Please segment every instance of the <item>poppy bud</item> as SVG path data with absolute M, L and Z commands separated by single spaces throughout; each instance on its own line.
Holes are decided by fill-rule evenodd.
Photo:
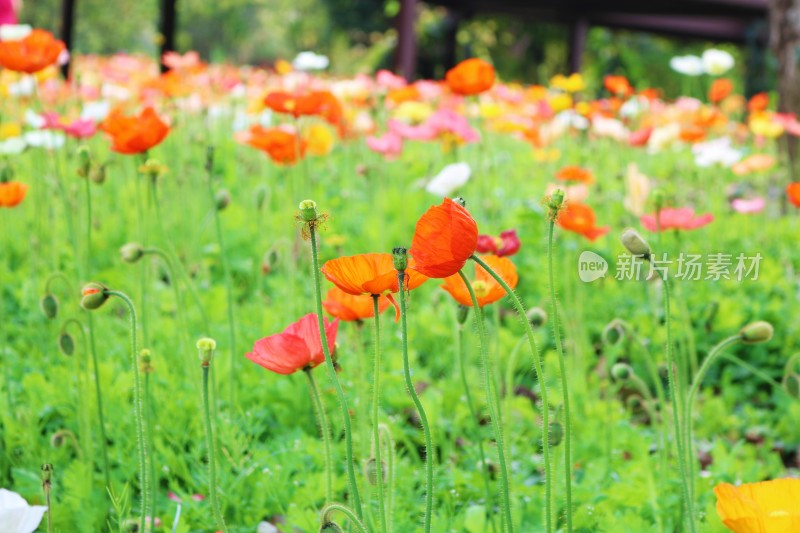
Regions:
M 558 422 L 550 422 L 548 428 L 549 426 L 548 437 L 548 443 L 551 447 L 558 446 L 562 441 L 564 434 L 562 425 Z
M 151 352 L 150 350 L 145 348 L 141 350 L 139 356 L 140 370 L 144 373 L 151 373 L 153 370 Z
M 45 317 L 49 319 L 53 319 L 57 316 L 59 308 L 59 304 L 57 298 L 52 294 L 46 294 L 40 301 L 40 307 Z
M 470 307 L 465 306 L 460 304 L 457 309 L 456 315 L 457 323 L 461 325 L 465 323 L 470 311 Z
M 122 260 L 127 263 L 134 263 L 140 260 L 143 256 L 145 252 L 143 246 L 136 242 L 132 242 L 124 245 L 120 248 L 120 255 Z
M 60 333 L 58 341 L 59 348 L 62 353 L 67 356 L 73 355 L 75 346 L 74 339 L 68 332 L 65 331 Z
M 785 377 L 783 381 L 783 387 L 785 392 L 791 397 L 795 399 L 800 399 L 800 376 L 793 374 Z
M 763 321 L 758 321 L 745 326 L 740 332 L 742 342 L 746 344 L 755 344 L 767 342 L 772 338 L 774 330 L 773 327 L 770 323 Z
M 405 271 L 408 265 L 408 260 L 407 249 L 402 247 L 396 247 L 392 250 L 394 267 L 398 271 Z
M 369 483 L 374 486 L 377 485 L 377 463 L 374 457 L 368 460 L 365 467 L 365 474 Z M 382 460 L 381 463 L 381 479 L 385 481 L 388 477 L 388 470 L 386 462 Z
M 645 241 L 637 231 L 631 228 L 628 228 L 623 231 L 621 238 L 621 242 L 630 253 L 635 256 L 645 258 L 645 259 L 649 258 L 651 251 L 649 244 Z
M 549 211 L 548 214 L 548 220 L 555 220 L 558 216 L 558 214 L 563 206 L 565 197 L 564 191 L 560 189 L 556 189 L 546 200 L 546 205 Z
M 624 339 L 627 333 L 626 330 L 625 323 L 618 319 L 614 319 L 605 327 L 602 333 L 602 338 L 605 343 L 611 346 L 616 345 Z
M 611 374 L 614 379 L 618 381 L 626 381 L 630 379 L 634 372 L 632 368 L 629 364 L 623 363 L 617 363 L 613 365 L 611 370 Z
M 209 366 L 210 363 L 214 356 L 214 352 L 216 348 L 216 341 L 211 338 L 205 337 L 198 340 L 196 345 L 198 350 L 198 355 L 203 366 Z
M 538 307 L 533 307 L 526 312 L 526 316 L 529 323 L 534 327 L 540 327 L 544 325 L 547 321 L 548 316 L 546 312 L 542 308 Z
M 266 200 L 269 191 L 266 185 L 261 185 L 256 188 L 255 194 L 256 206 L 258 210 L 262 209 Z
M 84 286 L 81 292 L 82 296 L 81 305 L 84 309 L 91 310 L 95 310 L 99 308 L 108 300 L 109 296 L 107 293 L 108 287 L 96 282 L 91 282 Z
M 105 165 L 101 165 L 99 166 L 94 166 L 90 169 L 88 177 L 93 182 L 97 184 L 101 184 L 105 182 L 106 178 L 106 174 Z
M 215 198 L 215 205 L 217 210 L 220 211 L 224 210 L 230 203 L 231 199 L 231 195 L 227 189 L 222 189 L 216 193 Z
M 300 214 L 303 221 L 309 222 L 317 220 L 317 204 L 312 200 L 308 199 L 300 202 L 299 206 Z
M 466 208 L 466 200 L 462 197 L 458 197 L 453 199 L 453 202 L 456 203 L 462 207 Z
M 78 175 L 85 178 L 88 178 L 90 171 L 92 162 L 90 153 L 89 149 L 86 145 L 82 145 L 77 149 L 78 162 L 79 166 L 77 172 Z
M 155 183 L 159 177 L 167 173 L 168 169 L 165 165 L 161 164 L 158 160 L 152 159 L 148 159 L 144 164 L 139 167 L 139 171 L 144 174 L 150 177 L 153 183 Z
M 343 529 L 340 526 L 333 522 L 329 522 L 324 524 L 320 527 L 319 533 L 343 533 Z
M 52 464 L 45 463 L 41 467 L 41 476 L 43 485 L 50 485 L 52 480 L 52 476 L 54 471 Z

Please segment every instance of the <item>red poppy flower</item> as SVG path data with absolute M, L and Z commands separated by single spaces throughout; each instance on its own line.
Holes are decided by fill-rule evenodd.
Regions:
M 417 222 L 409 253 L 416 262 L 411 268 L 431 278 L 445 278 L 457 273 L 476 250 L 478 237 L 477 224 L 466 209 L 449 198 L 445 198 L 440 205 L 431 207 Z
M 708 96 L 710 102 L 715 103 L 719 103 L 733 92 L 734 86 L 732 81 L 726 78 L 715 79 L 710 88 Z
M 470 282 L 480 308 L 504 298 L 506 294 L 504 289 L 484 268 L 476 264 L 474 281 Z M 514 290 L 518 282 L 518 276 L 515 266 L 508 258 L 489 255 L 481 258 Z M 473 305 L 472 300 L 467 287 L 459 274 L 445 278 L 443 287 L 459 304 L 470 307 Z
M 629 144 L 632 146 L 645 146 L 648 142 L 651 135 L 653 131 L 653 127 L 645 127 L 629 134 Z
M 769 104 L 769 97 L 767 93 L 763 92 L 753 95 L 749 100 L 747 105 L 748 111 L 753 112 L 763 111 L 766 110 Z
M 324 363 L 325 359 L 318 327 L 318 316 L 312 313 L 306 315 L 299 320 L 286 327 L 282 333 L 265 337 L 255 342 L 252 352 L 245 354 L 247 358 L 263 367 L 276 373 L 286 375 Z M 333 356 L 338 328 L 338 320 L 329 321 L 324 318 L 325 332 L 332 356 Z
M 9 181 L 5 182 L 0 182 L 0 207 L 12 208 L 20 204 L 24 199 L 28 189 L 28 185 L 24 183 L 15 181 Z
M 562 228 L 582 235 L 591 241 L 593 241 L 609 232 L 609 227 L 597 227 L 595 213 L 589 206 L 575 202 L 568 202 L 565 207 L 560 213 L 558 219 L 558 223 Z
M 257 124 L 239 138 L 240 141 L 264 152 L 275 162 L 279 164 L 293 164 L 302 158 L 305 152 L 306 142 L 294 133 L 278 128 L 265 128 Z
M 634 90 L 625 76 L 607 75 L 604 79 L 604 86 L 609 92 L 616 96 L 631 96 L 634 92 Z
M 55 63 L 60 55 L 65 49 L 65 43 L 55 38 L 50 32 L 39 29 L 35 29 L 22 39 L 17 41 L 0 41 L 0 66 L 13 71 L 34 74 Z
M 479 235 L 476 252 L 481 253 L 490 253 L 502 257 L 507 256 L 511 256 L 517 253 L 521 245 L 515 229 L 502 231 L 499 237 L 495 237 L 488 235 Z
M 457 94 L 466 96 L 479 94 L 488 90 L 493 86 L 495 79 L 495 71 L 492 65 L 478 58 L 471 58 L 461 62 L 446 73 L 446 82 L 451 91 Z
M 374 311 L 372 297 L 367 295 L 362 295 L 356 296 L 343 291 L 338 287 L 332 287 L 327 293 L 325 301 L 322 304 L 328 314 L 343 321 L 356 321 L 374 317 Z M 379 298 L 379 312 L 383 312 L 390 304 L 388 298 Z
M 329 91 L 315 91 L 304 94 L 293 94 L 282 91 L 268 93 L 263 103 L 269 108 L 278 113 L 289 114 L 297 118 L 301 116 L 319 116 L 335 126 L 341 126 L 343 114 L 341 105 L 336 97 Z
M 787 195 L 791 203 L 796 207 L 800 207 L 800 182 L 795 182 L 787 185 Z M 0 205 L 2 205 L 2 202 L 0 198 Z
M 594 183 L 594 175 L 587 169 L 574 165 L 572 166 L 565 166 L 557 172 L 555 177 L 559 180 L 566 181 L 571 181 L 589 184 Z
M 152 107 L 147 107 L 141 111 L 139 115 L 134 117 L 124 116 L 119 108 L 114 109 L 101 124 L 100 129 L 112 136 L 112 151 L 124 154 L 136 154 L 145 152 L 161 143 L 166 137 L 170 130 L 169 126 L 161 120 Z
M 695 217 L 694 209 L 688 208 L 666 208 L 661 210 L 659 218 L 661 232 L 672 229 L 689 230 L 697 229 L 710 223 L 714 220 L 714 216 L 709 213 Z M 655 214 L 646 214 L 641 217 L 640 221 L 644 227 L 650 231 L 656 232 L 658 228 Z

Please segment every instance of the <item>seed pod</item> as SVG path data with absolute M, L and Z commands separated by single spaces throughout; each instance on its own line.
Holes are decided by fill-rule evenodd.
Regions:
M 74 352 L 75 346 L 75 342 L 73 338 L 68 332 L 64 331 L 60 333 L 58 341 L 60 351 L 67 356 L 72 356 Z
M 338 525 L 333 522 L 328 522 L 327 524 L 323 524 L 320 528 L 319 533 L 343 533 L 344 530 Z
M 300 215 L 302 219 L 307 222 L 313 221 L 317 219 L 317 204 L 312 200 L 308 199 L 302 201 L 299 205 Z
M 394 267 L 398 271 L 406 271 L 408 264 L 408 260 L 407 249 L 403 247 L 396 247 L 392 250 Z
M 208 366 L 213 358 L 216 347 L 216 340 L 206 337 L 198 340 L 196 345 L 198 350 L 198 356 L 203 366 Z
M 47 293 L 40 301 L 40 307 L 45 317 L 49 319 L 53 319 L 57 316 L 59 308 L 59 303 L 55 295 Z

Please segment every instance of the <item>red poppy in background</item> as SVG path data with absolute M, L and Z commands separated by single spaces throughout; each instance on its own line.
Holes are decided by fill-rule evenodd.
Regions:
M 449 198 L 445 198 L 440 205 L 431 207 L 417 222 L 409 253 L 416 262 L 411 268 L 431 278 L 445 278 L 457 273 L 476 250 L 478 238 L 478 225 L 466 209 Z
M 710 213 L 698 216 L 695 216 L 695 211 L 687 207 L 685 208 L 666 208 L 661 210 L 659 218 L 660 226 L 660 231 L 666 231 L 671 229 L 682 230 L 690 230 L 697 229 L 711 223 L 715 217 Z M 655 214 L 646 214 L 641 217 L 640 221 L 645 228 L 654 232 L 658 230 Z
M 23 39 L 15 41 L 0 41 L 0 63 L 3 67 L 13 71 L 33 74 L 42 70 L 47 67 L 56 63 L 60 55 L 66 48 L 64 42 L 55 38 L 52 33 L 39 29 L 34 29 Z
M 23 201 L 26 195 L 28 189 L 28 185 L 24 183 L 15 181 L 8 181 L 4 182 L 0 182 L 0 208 L 5 207 L 10 208 L 15 207 Z
M 567 202 L 566 207 L 561 211 L 557 220 L 559 225 L 564 229 L 577 233 L 593 241 L 609 232 L 609 227 L 596 227 L 596 215 L 590 206 L 576 202 Z
M 239 137 L 240 141 L 264 152 L 275 162 L 279 164 L 293 164 L 302 158 L 305 152 L 306 142 L 294 133 L 280 128 L 265 128 L 259 125 L 256 125 Z
M 131 117 L 123 115 L 121 109 L 117 108 L 111 111 L 107 118 L 101 123 L 100 128 L 112 137 L 112 151 L 124 154 L 136 154 L 145 152 L 161 143 L 166 137 L 170 130 L 169 126 L 163 122 L 152 107 L 147 107 L 141 111 L 139 115 Z
M 519 251 L 521 244 L 520 240 L 517 235 L 516 230 L 512 229 L 501 232 L 499 237 L 487 235 L 479 235 L 476 250 L 479 253 L 490 253 L 502 257 L 512 256 Z
M 749 100 L 747 105 L 748 111 L 753 112 L 763 111 L 766 110 L 769 104 L 769 96 L 766 92 L 762 92 L 754 95 Z
M 286 327 L 282 333 L 265 337 L 255 342 L 252 352 L 244 355 L 255 363 L 276 373 L 286 375 L 324 363 L 325 359 L 318 327 L 318 316 L 312 313 L 306 315 L 299 320 Z M 324 317 L 325 332 L 331 354 L 334 354 L 338 325 L 338 320 L 329 321 Z
M 451 91 L 457 94 L 466 96 L 479 94 L 491 89 L 495 80 L 495 71 L 493 66 L 487 62 L 477 58 L 471 58 L 461 62 L 451 69 L 446 74 L 446 82 Z
M 573 165 L 571 166 L 566 166 L 560 169 L 555 175 L 556 179 L 564 181 L 572 181 L 586 184 L 590 184 L 594 182 L 594 177 L 591 171 L 578 166 Z
M 374 311 L 372 297 L 367 295 L 353 295 L 346 292 L 335 286 L 328 291 L 325 299 L 322 304 L 328 314 L 343 321 L 356 321 L 374 317 Z M 379 306 L 379 312 L 383 312 L 390 304 L 388 298 L 380 298 L 378 302 Z
M 787 195 L 790 202 L 796 207 L 800 207 L 800 182 L 795 182 L 787 185 Z M 1 200 L 0 203 L 1 206 Z
M 630 146 L 645 146 L 648 142 L 651 135 L 653 131 L 653 127 L 647 127 L 631 132 L 629 135 L 629 142 Z
M 476 264 L 475 278 L 471 284 L 480 308 L 495 302 L 506 296 L 506 291 L 484 268 Z M 508 284 L 510 288 L 514 289 L 518 282 L 518 276 L 515 266 L 508 258 L 490 255 L 482 257 L 483 261 Z M 471 307 L 473 303 L 468 288 L 459 274 L 455 274 L 446 278 L 442 287 L 461 305 Z
M 604 86 L 609 92 L 616 96 L 630 96 L 634 93 L 634 89 L 626 77 L 617 75 L 608 75 L 604 77 Z
M 710 102 L 715 103 L 719 103 L 733 92 L 734 86 L 732 81 L 726 78 L 715 79 L 710 88 L 708 96 Z

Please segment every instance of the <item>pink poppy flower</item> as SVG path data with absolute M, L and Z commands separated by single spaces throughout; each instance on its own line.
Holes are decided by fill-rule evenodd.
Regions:
M 97 132 L 97 125 L 92 119 L 77 119 L 70 123 L 71 124 L 63 125 L 61 128 L 66 134 L 74 138 L 83 139 L 91 137 Z
M 427 141 L 435 139 L 438 132 L 427 123 L 415 126 L 396 120 L 392 119 L 388 121 L 388 126 L 389 130 L 403 138 L 411 140 L 418 140 Z
M 731 206 L 737 213 L 747 214 L 760 213 L 765 207 L 766 203 L 763 197 L 755 197 L 757 198 L 747 199 L 737 198 L 731 201 Z
M 407 81 L 401 76 L 396 75 L 388 70 L 382 69 L 376 73 L 376 78 L 375 80 L 378 86 L 389 90 L 402 88 L 407 85 Z
M 467 143 L 476 142 L 480 139 L 480 134 L 470 126 L 468 121 L 465 117 L 454 111 L 447 109 L 441 109 L 433 113 L 428 119 L 427 124 L 435 130 L 440 135 L 444 133 L 450 133 L 457 136 Z
M 382 155 L 385 159 L 390 160 L 397 158 L 401 155 L 403 146 L 403 140 L 401 136 L 394 131 L 389 131 L 380 137 L 374 136 L 368 136 L 366 139 L 366 143 L 369 149 Z
M 630 146 L 645 146 L 648 142 L 651 135 L 653 131 L 653 127 L 648 127 L 629 133 L 629 142 Z
M 714 216 L 710 212 L 696 217 L 693 208 L 666 208 L 661 210 L 660 215 L 660 231 L 666 231 L 671 229 L 682 230 L 691 230 L 699 228 L 709 224 L 714 220 Z M 657 231 L 656 217 L 655 214 L 645 214 L 639 219 L 643 226 L 650 231 Z
M 479 235 L 476 251 L 480 253 L 490 253 L 500 257 L 507 256 L 511 256 L 517 253 L 521 247 L 521 242 L 517 235 L 516 230 L 511 229 L 501 232 L 499 237 L 487 235 Z
M 324 362 L 325 360 L 318 328 L 318 319 L 316 314 L 310 313 L 286 327 L 282 333 L 262 338 L 254 344 L 253 351 L 245 354 L 247 358 L 265 368 L 279 374 L 286 375 L 308 368 L 312 368 Z M 330 349 L 333 354 L 338 328 L 338 319 L 331 322 L 324 318 L 325 332 Z

